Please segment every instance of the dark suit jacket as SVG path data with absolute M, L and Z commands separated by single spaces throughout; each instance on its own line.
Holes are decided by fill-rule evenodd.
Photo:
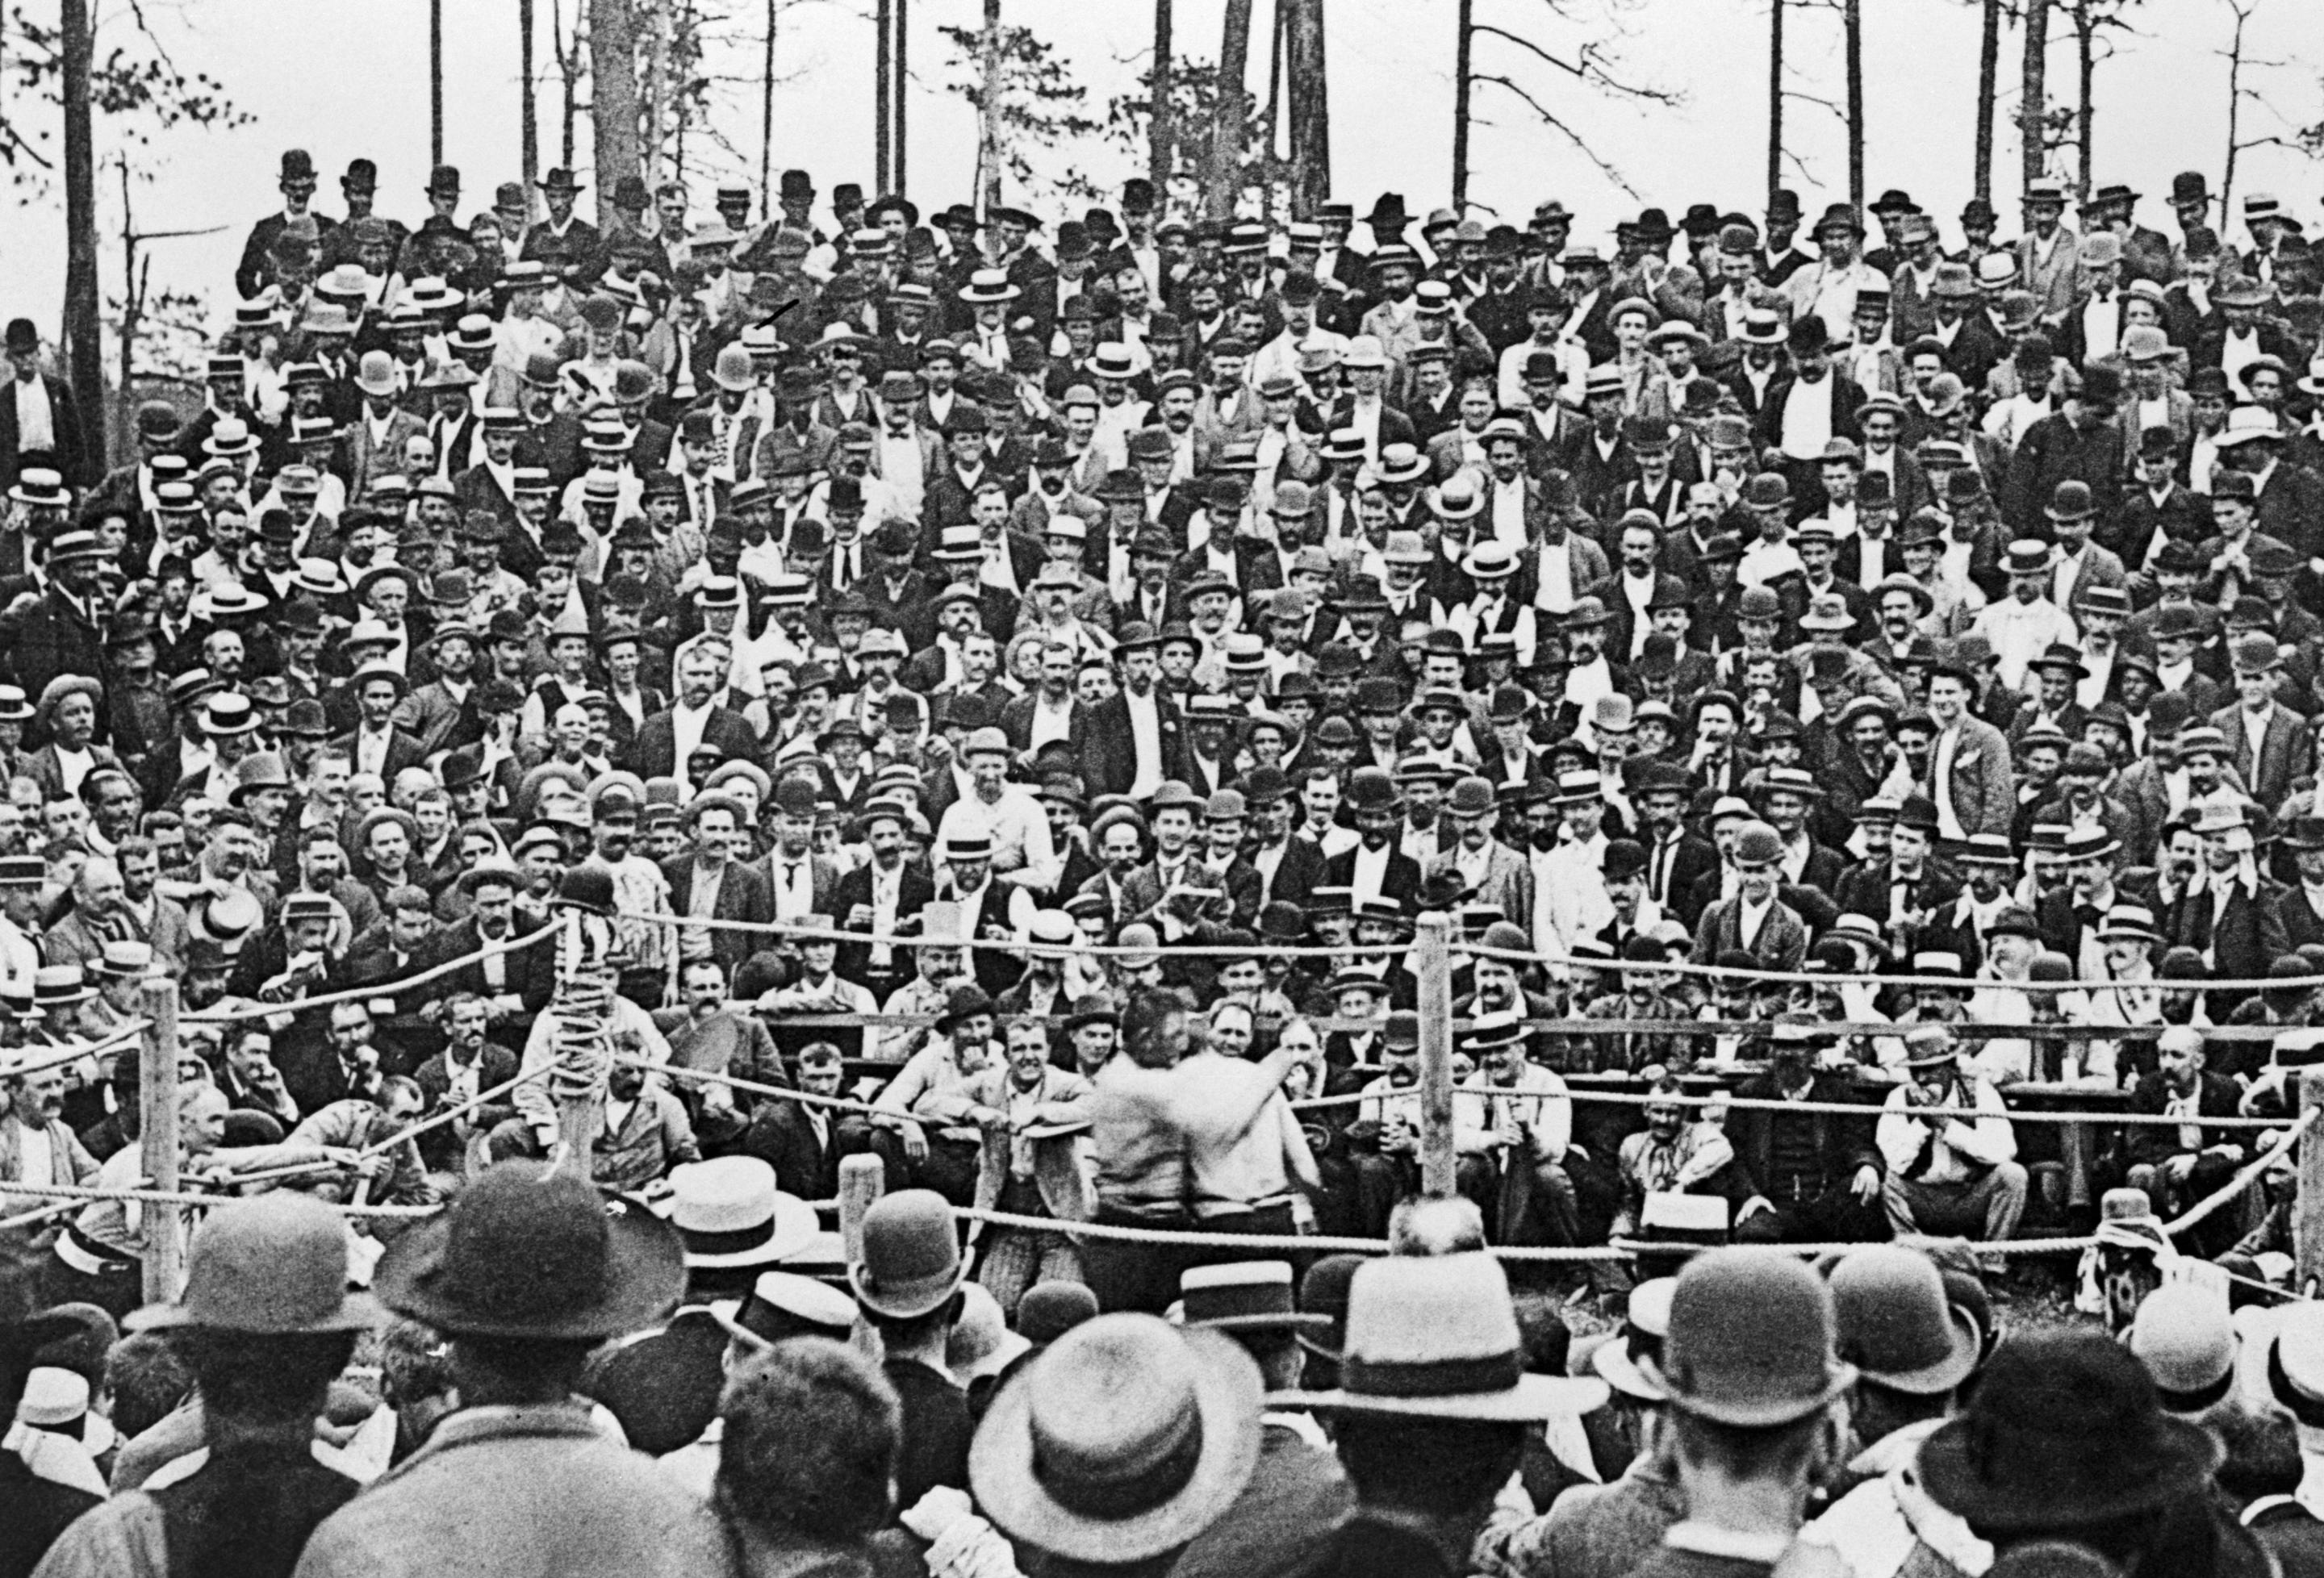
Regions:
M 649 717 L 640 727 L 623 765 L 641 777 L 671 776 L 676 773 L 676 743 L 672 711 L 665 711 Z M 760 751 L 757 738 L 742 714 L 722 707 L 714 707 L 704 729 L 703 743 L 719 748 L 728 759 L 755 760 Z
M 425 766 L 426 748 L 421 740 L 401 727 L 392 727 L 384 766 L 384 776 L 392 788 L 395 775 L 405 767 Z M 334 738 L 329 743 L 332 750 L 347 754 L 352 760 L 358 731 L 351 731 Z
M 2289 950 L 2297 950 L 2311 943 L 2324 942 L 2324 914 L 2319 914 L 2308 899 L 2304 886 L 2292 886 L 2283 890 L 2275 902 L 2274 908 Z
M 554 942 L 545 941 L 505 954 L 505 990 L 516 993 L 530 1014 L 547 1007 L 554 987 Z M 473 914 L 457 924 L 437 932 L 422 951 L 422 968 L 431 968 L 449 960 L 478 953 L 485 945 Z M 431 995 L 440 997 L 464 992 L 489 997 L 492 994 L 482 960 L 474 960 L 435 979 L 430 987 Z M 525 1022 L 511 1021 L 495 1027 L 495 1039 L 507 1046 L 521 1047 L 530 1026 Z M 530 936 L 535 929 L 526 928 L 520 918 L 514 928 L 517 937 Z
M 1781 971 L 1796 971 L 1804 959 L 1808 942 L 1808 929 L 1801 915 L 1779 897 L 1751 947 L 1746 950 L 1740 936 L 1741 898 L 1713 901 L 1704 908 L 1695 934 L 1692 960 L 1697 964 L 1714 964 L 1721 953 L 1736 950 L 1749 951 L 1770 969 Z
M 848 872 L 838 883 L 834 897 L 834 919 L 844 929 L 850 911 L 857 904 L 871 904 L 873 881 L 869 863 Z M 907 862 L 902 870 L 898 895 L 897 915 L 899 922 L 918 914 L 935 896 L 934 884 L 925 871 Z M 870 943 L 842 943 L 836 956 L 835 973 L 858 984 L 867 984 L 871 950 Z M 899 952 L 897 957 L 900 968 L 905 957 Z
M 2184 1151 L 2178 1127 L 2162 1124 L 2126 1124 L 2124 1142 L 2128 1160 L 2134 1164 L 2158 1164 Z M 2240 1087 L 2227 1075 L 2206 1071 L 2200 1076 L 2197 1113 L 2206 1117 L 2233 1117 L 2239 1114 Z M 2132 1097 L 2132 1113 L 2157 1116 L 2165 1112 L 2169 1094 L 2163 1078 L 2144 1079 Z M 2201 1132 L 2202 1148 L 2223 1144 L 2243 1144 L 2248 1136 L 2239 1131 L 2207 1128 Z
M 835 1129 L 839 1115 L 835 1111 L 827 1121 L 825 1138 L 819 1140 L 798 1103 L 769 1097 L 760 1104 L 738 1145 L 740 1151 L 765 1161 L 775 1170 L 778 1188 L 803 1199 L 830 1198 L 836 1190 L 838 1153 Z
M 73 390 L 60 380 L 41 372 L 37 376 L 47 389 L 51 407 L 55 446 L 47 453 L 69 487 L 86 487 L 97 480 L 93 470 L 94 456 L 88 443 Z M 14 398 L 0 399 L 0 484 L 14 486 L 27 455 L 22 452 Z
M 763 922 L 773 920 L 773 905 L 763 873 L 732 858 L 726 865 L 712 914 L 713 919 Z M 710 934 L 713 954 L 731 983 L 739 966 L 761 945 L 761 934 L 728 930 L 713 930 Z M 670 888 L 672 913 L 682 918 L 689 914 L 696 871 L 695 857 L 689 850 L 659 863 Z
M 1127 794 L 1135 780 L 1137 764 L 1135 745 L 1126 697 L 1117 694 L 1086 712 L 1083 733 L 1083 773 L 1092 796 Z M 1157 692 L 1157 728 L 1162 758 L 1161 770 L 1165 778 L 1179 775 L 1184 757 L 1183 722 L 1176 702 Z
M 1402 904 L 1408 911 L 1416 901 L 1423 878 L 1419 863 L 1398 851 L 1390 849 L 1381 885 L 1381 896 Z M 1354 846 L 1325 860 L 1320 885 L 1348 885 L 1352 884 L 1356 858 L 1361 846 Z
M 2213 895 L 2209 891 L 2181 894 L 2162 918 L 2165 944 L 2212 950 L 2212 978 L 2245 980 L 2264 977 L 2274 959 L 2288 951 L 2281 914 L 2280 886 L 2262 877 L 2256 895 L 2238 885 L 2215 923 Z
M 1729 1119 L 1730 1138 L 1752 1193 L 1766 1195 L 1775 1176 L 1775 1130 L 1778 1122 L 1805 1124 L 1811 1131 L 1816 1168 L 1828 1192 L 1847 1188 L 1858 1167 L 1869 1164 L 1879 1170 L 1882 1161 L 1872 1141 L 1872 1123 L 1849 1115 L 1831 1113 L 1783 1114 L 1766 1108 L 1741 1108 Z M 1858 1099 L 1847 1080 L 1834 1074 L 1815 1073 L 1806 1098 L 1812 1103 L 1849 1103 Z M 1756 1099 L 1779 1099 L 1782 1092 L 1773 1074 L 1762 1073 L 1748 1078 L 1737 1094 Z M 1779 1206 L 1792 1203 L 1784 1198 L 1775 1202 Z
M 2247 783 L 2248 791 L 2264 807 L 2281 806 L 2290 792 L 2293 780 L 2314 770 L 2313 738 L 2303 719 L 2279 702 L 2272 704 L 2263 741 L 2256 781 Z M 2251 778 L 2244 710 L 2239 701 L 2211 712 L 2209 721 L 2225 736 L 2229 764 L 2247 779 Z

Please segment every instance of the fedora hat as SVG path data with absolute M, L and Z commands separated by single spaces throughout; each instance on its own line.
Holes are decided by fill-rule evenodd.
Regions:
M 730 1268 L 765 1264 L 784 1260 L 814 1239 L 818 1230 L 813 1206 L 777 1188 L 773 1168 L 757 1158 L 737 1155 L 680 1165 L 669 1174 L 669 1193 L 651 1204 L 654 1212 L 669 1222 L 683 1240 L 687 1268 Z
M 1922 1445 L 1917 1461 L 1922 1485 L 1935 1502 L 1982 1530 L 2006 1531 L 2073 1528 L 2120 1519 L 2201 1492 L 2224 1454 L 2218 1439 L 2200 1427 L 2163 1412 L 2148 1372 L 2126 1348 L 2093 1331 L 2061 1331 L 2015 1335 L 1998 1348 L 1965 1413 L 1939 1427 Z
M 1113 1564 L 1146 1560 L 1181 1546 L 1210 1524 L 1242 1492 L 1258 1462 L 1262 1382 L 1256 1363 L 1233 1340 L 1208 1330 L 1178 1331 L 1151 1315 L 1119 1313 L 1087 1319 L 1063 1334 L 1001 1387 L 975 1435 L 969 1454 L 969 1486 L 981 1510 L 1011 1538 L 1068 1560 Z
M 1365 1262 L 1351 1279 L 1338 1389 L 1283 1394 L 1282 1402 L 1321 1411 L 1489 1422 L 1528 1422 L 1587 1412 L 1606 1401 L 1607 1387 L 1596 1379 L 1554 1378 L 1525 1372 L 1523 1343 L 1501 1265 L 1485 1252 L 1468 1252 L 1432 1258 L 1393 1257 Z
M 207 1216 L 194 1231 L 189 1249 L 187 1282 L 179 1301 L 134 1310 L 123 1324 L 130 1330 L 197 1328 L 272 1335 L 361 1331 L 385 1324 L 384 1311 L 372 1295 L 348 1292 L 351 1235 L 338 1213 L 315 1197 L 290 1191 L 278 1191 L 226 1205 Z
M 603 1199 L 585 1179 L 529 1162 L 505 1162 L 485 1170 L 445 1212 L 414 1225 L 391 1244 L 375 1269 L 374 1288 L 380 1301 L 392 1310 L 456 1335 L 558 1341 L 611 1337 L 644 1327 L 667 1316 L 684 1289 L 686 1252 L 678 1233 L 650 1212 L 624 1198 Z
M 1664 1389 L 1670 1407 L 1711 1423 L 1743 1428 L 1767 1428 L 1794 1423 L 1830 1405 L 1851 1386 L 1858 1372 L 1835 1355 L 1835 1307 L 1831 1290 L 1800 1261 L 1775 1248 L 1719 1248 L 1696 1255 L 1678 1275 L 1662 1358 L 1640 1362 L 1640 1372 Z
M 956 1292 L 965 1275 L 951 1206 L 934 1190 L 911 1188 L 877 1200 L 863 1217 L 862 1261 L 848 1269 L 848 1283 L 866 1311 L 897 1319 L 909 1319 L 937 1310 Z

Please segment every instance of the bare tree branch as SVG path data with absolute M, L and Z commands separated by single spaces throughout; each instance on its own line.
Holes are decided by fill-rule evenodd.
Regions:
M 1590 160 L 1609 179 L 1632 197 L 1638 197 L 1639 194 L 1619 170 L 1598 153 L 1584 138 L 1526 89 L 1505 76 L 1489 73 L 1479 73 L 1474 80 L 1500 86 L 1532 108 L 1543 123 L 1564 136 L 1573 147 Z
M 1574 60 L 1563 60 L 1531 41 L 1490 23 L 1472 23 L 1472 32 L 1496 36 L 1518 46 L 1539 60 L 1573 78 L 1616 95 L 1665 105 L 1680 103 L 1679 96 L 1664 89 L 1628 82 L 1614 76 L 1605 64 L 1602 53 L 1593 43 L 1582 44 Z

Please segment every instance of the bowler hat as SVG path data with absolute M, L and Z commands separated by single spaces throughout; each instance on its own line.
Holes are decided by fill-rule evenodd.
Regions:
M 862 1307 L 874 1315 L 908 1320 L 937 1310 L 956 1292 L 965 1274 L 950 1204 L 932 1189 L 910 1189 L 882 1197 L 868 1210 L 862 1223 L 862 1261 L 849 1269 L 849 1283 Z
M 1749 1429 L 1789 1425 L 1830 1405 L 1853 1383 L 1857 1372 L 1835 1355 L 1835 1308 L 1831 1292 L 1803 1262 L 1782 1251 L 1761 1248 L 1720 1248 L 1697 1255 L 1680 1273 L 1673 1294 L 1668 1332 L 1661 1359 L 1641 1362 L 1639 1371 L 1664 1389 L 1671 1408 L 1713 1424 Z

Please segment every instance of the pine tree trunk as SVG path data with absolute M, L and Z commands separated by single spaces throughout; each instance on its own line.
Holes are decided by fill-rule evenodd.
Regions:
M 66 377 L 85 409 L 95 417 L 108 409 L 102 366 L 91 87 L 93 26 L 88 0 L 60 0 L 60 23 L 68 250 L 61 337 Z M 86 436 L 90 451 L 81 474 L 66 476 L 67 482 L 78 486 L 90 482 L 105 469 L 109 423 L 92 419 Z
M 1233 216 L 1240 193 L 1246 122 L 1244 100 L 1254 0 L 1226 0 L 1222 28 L 1222 40 L 1211 140 L 1205 208 L 1212 218 L 1228 219 Z
M 982 109 L 980 128 L 982 208 L 987 219 L 1002 204 L 1002 168 L 1003 164 L 1001 101 L 1002 87 L 1001 0 L 983 0 L 983 29 L 981 50 Z
M 1848 132 L 1848 153 L 1850 204 L 1861 222 L 1866 202 L 1864 167 L 1866 131 L 1862 48 L 1862 0 L 1844 0 L 1843 20 Z
M 1771 0 L 1769 64 L 1768 133 L 1766 165 L 1767 203 L 1772 208 L 1782 182 L 1781 165 L 1784 99 L 1783 87 L 1784 14 L 1786 0 Z
M 1473 0 L 1458 0 L 1456 17 L 1456 48 L 1454 69 L 1454 124 L 1452 131 L 1452 208 L 1456 215 L 1466 213 L 1471 94 L 1472 88 Z
M 891 0 L 877 0 L 875 10 L 875 106 L 874 191 L 880 193 L 893 191 L 891 136 L 893 124 L 891 55 L 894 27 Z
M 537 90 L 534 57 L 534 0 L 519 0 L 521 42 L 521 172 L 529 204 L 539 173 L 539 139 Z
M 2078 112 L 2077 124 L 2079 151 L 2078 202 L 2087 202 L 2092 187 L 2094 133 L 2095 20 L 2090 10 L 2090 0 L 2073 0 L 2072 18 L 2076 34 L 2078 56 Z
M 1993 152 L 2002 0 L 1982 0 L 1979 74 L 1974 155 L 1974 197 L 1989 203 L 1991 199 Z
M 2022 60 L 2020 123 L 2022 138 L 2021 168 L 2023 182 L 2029 186 L 2042 178 L 2045 167 L 2046 50 L 2050 0 L 2025 0 L 2024 29 Z
M 444 141 L 443 8 L 443 0 L 429 0 L 429 74 L 431 134 L 431 164 L 440 165 L 445 162 Z
M 1331 188 L 1329 110 L 1322 0 L 1282 0 L 1288 9 L 1286 89 L 1289 111 L 1289 157 L 1292 167 L 1294 217 L 1312 220 L 1329 197 Z
M 601 226 L 611 216 L 611 196 L 621 179 L 641 173 L 637 37 L 632 0 L 587 0 L 593 133 L 592 184 L 596 195 Z
M 1153 62 L 1149 75 L 1149 118 L 1148 178 L 1154 189 L 1157 213 L 1167 213 L 1174 154 L 1175 115 L 1172 95 L 1174 69 L 1174 0 L 1155 0 Z

